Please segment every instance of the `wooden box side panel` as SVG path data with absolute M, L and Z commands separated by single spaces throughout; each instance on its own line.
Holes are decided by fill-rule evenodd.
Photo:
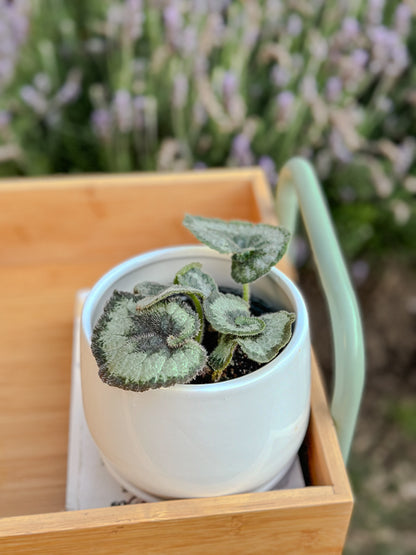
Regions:
M 163 514 L 163 508 L 159 509 L 159 518 L 140 520 L 123 518 L 121 509 L 111 525 L 94 523 L 76 528 L 29 533 L 4 535 L 0 542 L 1 552 L 15 555 L 23 553 L 53 553 L 57 555 L 72 553 L 76 545 L 77 552 L 104 554 L 120 553 L 131 554 L 139 552 L 152 554 L 221 553 L 255 554 L 259 553 L 308 554 L 342 553 L 350 510 L 347 502 L 329 503 L 324 494 L 320 505 L 317 498 L 314 504 L 296 504 L 280 508 L 258 508 L 248 505 L 235 512 L 230 511 L 225 514 L 204 514 L 204 500 L 201 501 L 201 510 L 185 518 L 180 518 L 180 509 L 177 517 Z M 231 504 L 235 503 L 234 499 L 230 499 Z
M 349 481 L 339 444 L 335 427 L 328 405 L 320 371 L 314 353 L 312 353 L 311 398 L 311 414 L 308 432 L 305 439 L 304 446 L 307 456 L 309 479 L 310 483 L 315 486 L 326 485 L 332 485 L 335 493 L 345 496 L 351 500 L 351 508 L 353 499 Z
M 79 263 L 103 260 L 110 266 L 128 257 L 143 251 L 175 244 L 196 242 L 195 238 L 181 224 L 184 214 L 188 212 L 208 216 L 245 219 L 256 221 L 262 218 L 253 190 L 253 182 L 247 173 L 216 172 L 216 177 L 200 179 L 198 172 L 193 174 L 193 179 L 175 176 L 168 180 L 136 175 L 117 179 L 113 176 L 99 179 L 86 177 L 57 181 L 52 188 L 47 180 L 42 187 L 0 187 L 2 210 L 0 221 L 1 265 L 56 263 Z M 261 189 L 261 184 L 257 179 L 256 188 Z

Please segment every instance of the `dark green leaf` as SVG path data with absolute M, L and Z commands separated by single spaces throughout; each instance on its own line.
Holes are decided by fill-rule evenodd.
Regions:
M 240 297 L 230 294 L 223 294 L 219 293 L 208 298 L 204 303 L 205 316 L 215 330 L 223 334 L 228 334 L 242 336 L 256 335 L 264 329 L 265 325 L 262 319 L 252 316 L 249 309 L 247 302 Z
M 250 283 L 264 275 L 281 259 L 285 252 L 289 241 L 290 235 L 288 231 L 281 227 L 264 224 L 254 224 L 249 222 L 234 220 L 229 222 L 214 218 L 186 215 L 183 223 L 200 241 L 221 253 L 227 253 L 232 255 L 232 278 L 239 283 Z
M 237 341 L 241 348 L 247 355 L 250 359 L 259 363 L 266 363 L 270 361 L 286 346 L 290 339 L 292 334 L 291 330 L 292 324 L 295 320 L 295 314 L 283 310 L 275 313 L 268 313 L 261 316 L 265 324 L 265 328 L 260 334 L 250 337 L 238 337 Z
M 194 338 L 199 334 L 200 322 L 198 316 L 188 305 L 175 301 L 159 303 L 146 310 L 136 311 L 138 296 L 133 294 L 115 291 L 106 306 L 93 332 L 91 348 L 98 364 L 100 377 L 107 384 L 134 391 L 142 391 L 152 388 L 166 387 L 175 383 L 186 383 L 193 379 L 203 368 L 206 362 L 206 351 Z
M 209 297 L 212 294 L 218 292 L 218 288 L 213 278 L 201 270 L 202 265 L 199 263 L 191 263 L 182 268 L 176 275 L 175 278 L 174 283 L 185 287 L 187 286 L 202 292 L 205 298 Z

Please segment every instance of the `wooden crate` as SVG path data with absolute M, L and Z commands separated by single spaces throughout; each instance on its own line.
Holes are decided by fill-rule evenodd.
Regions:
M 311 418 L 301 457 L 308 484 L 306 488 L 212 498 L 169 501 L 147 504 L 68 512 L 64 510 L 65 499 L 73 310 L 76 290 L 90 286 L 108 269 L 122 260 L 146 250 L 168 245 L 193 242 L 193 237 L 181 225 L 183 213 L 274 222 L 273 204 L 261 170 L 256 169 L 197 172 L 182 174 L 140 174 L 9 180 L 0 182 L 0 288 L 1 294 L 0 347 L 0 553 L 7 553 L 179 553 L 340 553 L 344 544 L 353 505 L 352 495 L 316 363 L 313 364 Z M 280 266 L 289 273 L 293 269 L 283 260 Z

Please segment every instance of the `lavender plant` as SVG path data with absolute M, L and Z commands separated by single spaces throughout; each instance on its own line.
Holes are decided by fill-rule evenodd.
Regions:
M 212 277 L 205 273 L 199 263 L 189 264 L 177 272 L 172 284 L 164 285 L 154 282 L 143 282 L 136 285 L 133 292 L 114 291 L 93 331 L 91 347 L 98 364 L 100 377 L 107 384 L 129 390 L 138 391 L 169 386 L 176 383 L 188 383 L 202 372 L 210 375 L 212 381 L 219 381 L 232 360 L 237 347 L 251 360 L 261 364 L 271 361 L 289 342 L 295 315 L 284 310 L 253 316 L 250 310 L 250 283 L 266 274 L 285 252 L 289 238 L 288 232 L 281 227 L 238 221 L 226 221 L 187 215 L 183 223 L 201 241 L 219 252 L 232 254 L 232 278 L 243 286 L 243 297 L 229 293 L 222 293 Z M 204 331 L 207 326 L 216 333 L 217 342 L 208 354 L 204 345 Z
M 278 169 L 290 156 L 300 154 L 312 160 L 324 185 L 348 255 L 357 256 L 364 248 L 381 249 L 392 240 L 404 241 L 416 224 L 415 189 L 416 170 L 415 115 L 415 5 L 409 1 L 318 2 L 266 0 L 196 2 L 188 0 L 111 0 L 84 2 L 33 2 L 0 0 L 0 175 L 85 171 L 174 170 L 230 165 L 234 166 L 261 165 L 274 186 Z

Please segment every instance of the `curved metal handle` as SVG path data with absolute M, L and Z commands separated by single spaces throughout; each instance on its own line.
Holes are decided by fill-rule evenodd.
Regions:
M 331 409 L 337 430 L 341 449 L 345 463 L 348 458 L 359 409 L 364 384 L 365 368 L 364 341 L 361 320 L 358 305 L 336 236 L 332 222 L 322 190 L 312 167 L 307 161 L 301 158 L 294 158 L 288 161 L 280 172 L 276 198 L 276 211 L 279 223 L 294 233 L 297 215 L 297 205 L 299 205 L 323 289 L 328 303 L 334 341 L 335 361 L 335 381 Z

